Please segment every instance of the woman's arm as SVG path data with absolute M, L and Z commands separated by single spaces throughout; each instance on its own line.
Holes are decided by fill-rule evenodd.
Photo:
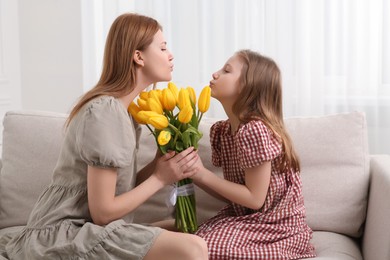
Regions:
M 245 169 L 245 185 L 234 183 L 219 177 L 208 170 L 200 163 L 198 163 L 198 168 L 199 170 L 197 174 L 193 176 L 194 182 L 202 188 L 206 188 L 205 191 L 211 190 L 230 201 L 255 210 L 260 209 L 264 204 L 270 183 L 271 169 L 271 162 L 266 162 L 261 165 L 251 168 Z
M 117 219 L 121 218 L 134 210 L 143 203 L 156 192 L 166 185 L 173 183 L 184 178 L 190 177 L 197 171 L 192 166 L 198 158 L 194 150 L 190 148 L 177 155 L 173 153 L 169 153 L 163 156 L 157 161 L 155 169 L 152 174 L 143 182 L 138 186 L 127 192 L 117 196 L 115 196 L 116 183 L 117 179 L 117 169 L 105 169 L 88 166 L 87 180 L 88 192 L 88 203 L 91 216 L 94 223 L 100 225 L 105 225 Z
M 139 171 L 138 171 L 136 179 L 136 186 L 148 179 L 154 171 L 157 163 L 158 158 L 162 157 L 161 156 L 161 154 L 157 153 L 154 159 L 148 164 Z

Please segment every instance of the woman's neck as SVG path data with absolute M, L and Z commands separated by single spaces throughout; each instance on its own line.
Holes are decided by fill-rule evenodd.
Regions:
M 136 76 L 137 80 L 138 81 L 136 81 L 134 89 L 128 94 L 119 98 L 119 99 L 126 109 L 128 108 L 130 104 L 139 94 L 142 91 L 150 85 L 153 83 L 149 81 L 141 74 L 140 73 L 138 69 Z

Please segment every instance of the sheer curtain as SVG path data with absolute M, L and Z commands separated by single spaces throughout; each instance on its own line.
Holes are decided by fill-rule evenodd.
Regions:
M 108 29 L 115 17 L 124 12 L 136 12 L 154 17 L 162 24 L 168 45 L 175 57 L 175 68 L 172 80 L 181 86 L 191 85 L 198 91 L 209 82 L 212 73 L 223 65 L 227 58 L 239 49 L 250 48 L 274 59 L 280 66 L 283 77 L 285 117 L 304 116 L 317 116 L 358 110 L 366 113 L 369 129 L 370 153 L 390 153 L 390 72 L 390 1 L 386 0 L 205 0 L 154 0 L 116 1 L 100 0 L 102 7 L 95 15 L 102 17 L 104 22 L 101 33 L 97 39 L 103 44 Z M 224 109 L 214 100 L 207 116 L 225 118 Z M 103 54 L 97 52 L 98 58 Z

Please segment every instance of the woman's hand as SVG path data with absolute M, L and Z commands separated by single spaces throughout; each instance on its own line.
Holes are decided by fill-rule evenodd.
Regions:
M 158 159 L 154 173 L 157 178 L 165 185 L 169 185 L 185 178 L 189 178 L 193 176 L 198 170 L 196 164 L 199 158 L 196 152 L 193 147 L 190 147 L 178 154 L 176 154 L 173 151 L 169 152 Z

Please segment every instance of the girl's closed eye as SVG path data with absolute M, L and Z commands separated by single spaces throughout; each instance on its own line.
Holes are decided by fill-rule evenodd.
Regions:
M 229 64 L 225 65 L 223 68 L 223 72 L 228 73 L 232 72 L 231 71 L 231 68 Z

